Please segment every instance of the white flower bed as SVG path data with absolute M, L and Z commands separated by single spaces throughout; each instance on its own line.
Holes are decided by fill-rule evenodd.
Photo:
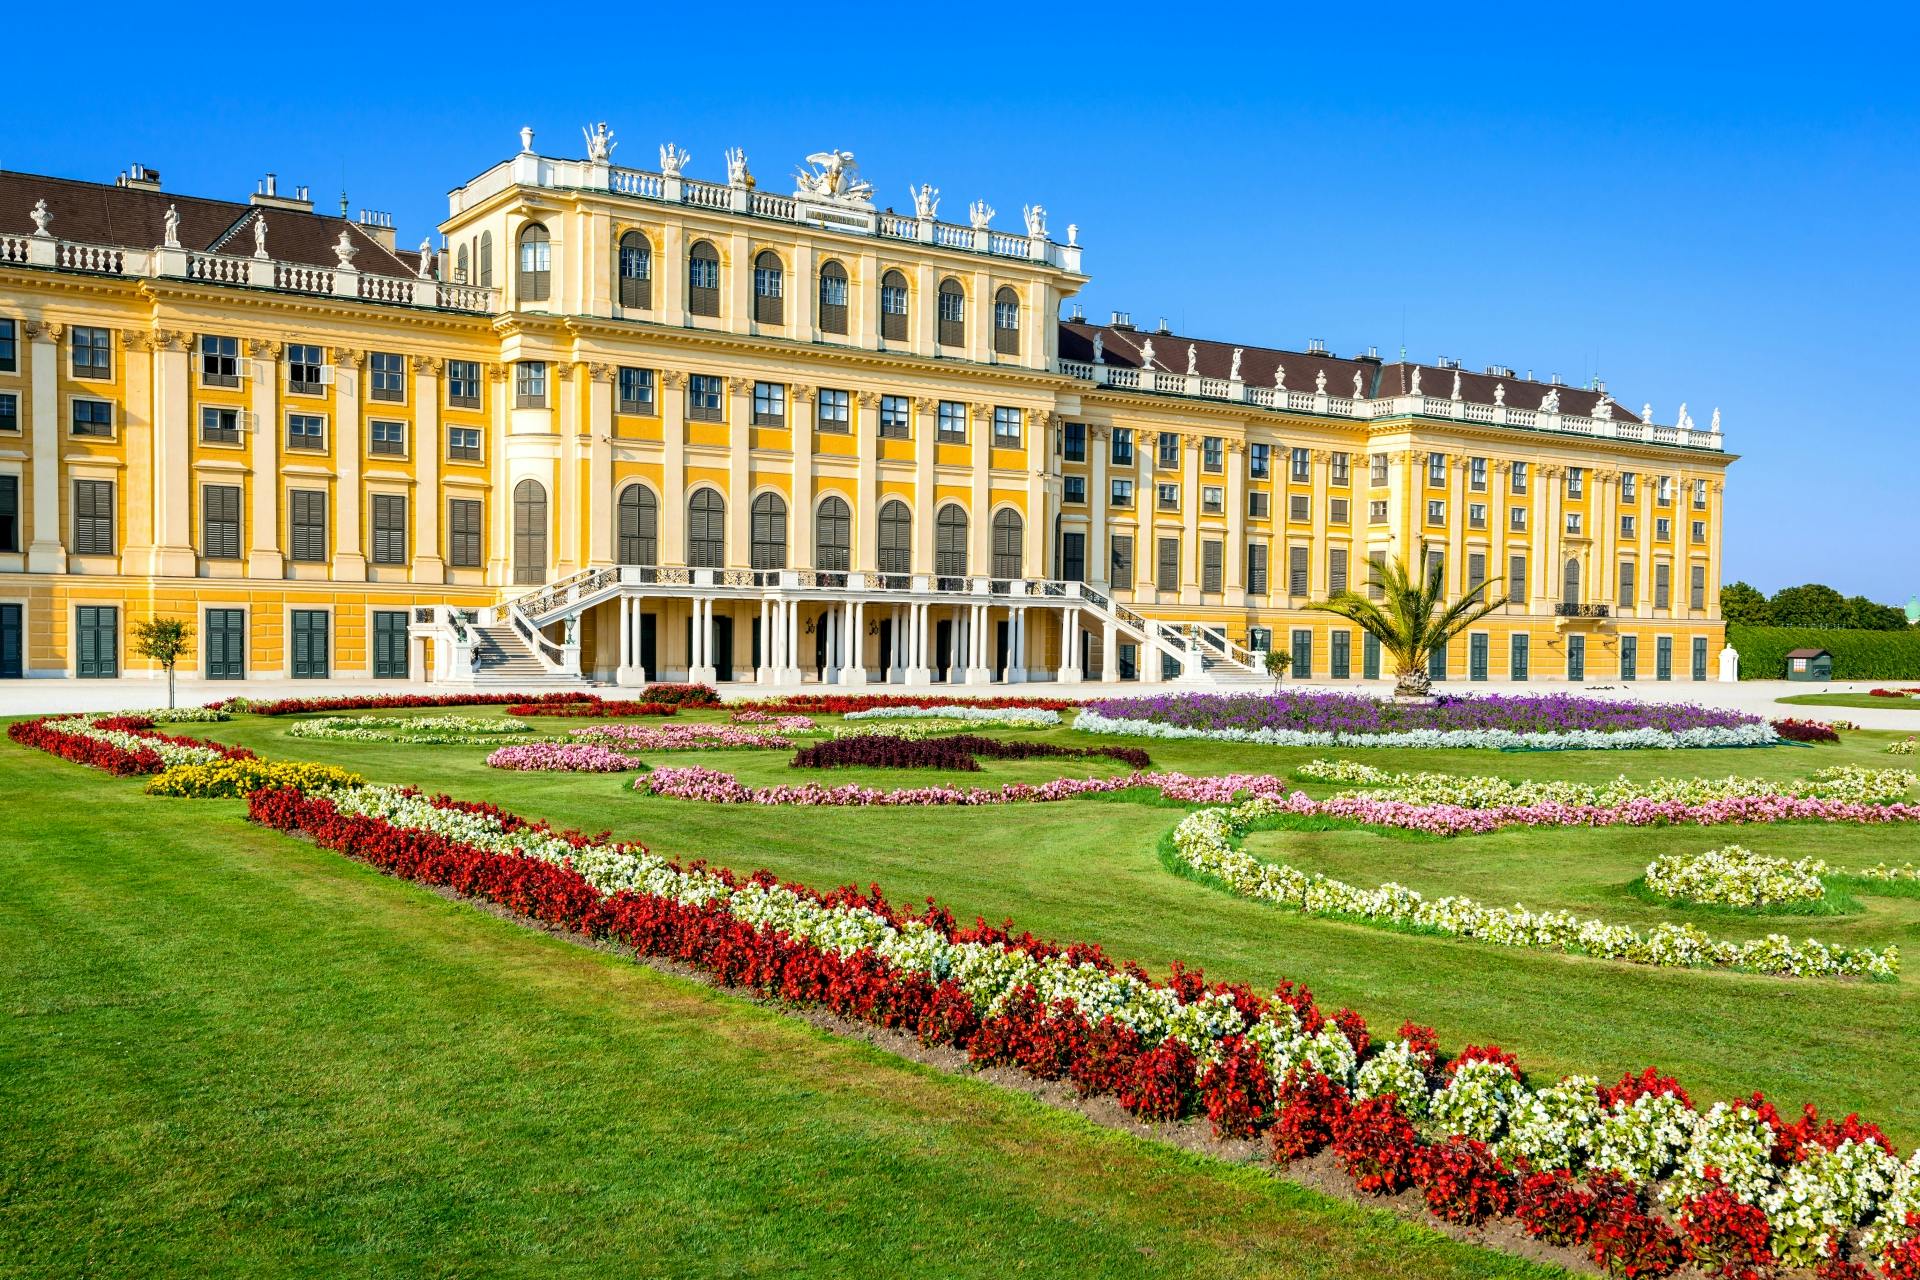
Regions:
M 936 707 L 879 707 L 845 713 L 844 719 L 851 721 L 899 719 L 941 718 L 1020 728 L 1042 728 L 1058 726 L 1062 721 L 1058 711 L 1035 708 L 1005 708 L 956 704 Z
M 520 721 L 461 716 L 375 717 L 323 716 L 295 722 L 287 731 L 290 737 L 321 739 L 430 745 L 485 745 L 494 743 L 504 736 L 530 733 L 532 727 Z
M 1910 770 L 1844 766 L 1821 769 L 1806 779 L 1772 780 L 1732 776 L 1716 779 L 1661 777 L 1637 782 L 1622 776 L 1602 784 L 1561 781 L 1514 780 L 1496 776 L 1447 774 L 1434 772 L 1388 772 L 1358 761 L 1315 759 L 1294 770 L 1302 779 L 1365 787 L 1368 798 L 1412 804 L 1445 804 L 1477 809 L 1555 804 L 1578 807 L 1616 808 L 1639 801 L 1672 802 L 1695 805 L 1724 800 L 1781 795 L 1853 803 L 1892 804 L 1906 796 L 1920 779 Z
M 93 723 L 96 719 L 115 713 L 98 713 L 47 721 L 47 727 L 58 732 L 86 737 L 108 743 L 126 752 L 154 751 L 168 768 L 183 765 L 201 764 L 226 759 L 225 753 L 210 747 L 181 745 L 127 731 L 103 728 Z
M 1885 862 L 1857 872 L 1847 873 L 1866 879 L 1887 882 L 1920 881 L 1920 867 L 1913 863 L 1909 862 L 1896 866 Z
M 1826 863 L 1815 858 L 1793 861 L 1755 853 L 1736 844 L 1700 853 L 1675 853 L 1662 855 L 1647 866 L 1644 877 L 1649 888 L 1662 896 L 1689 902 L 1757 907 L 1778 904 L 1814 902 L 1823 898 L 1826 889 L 1821 878 L 1829 870 Z
M 230 712 L 214 707 L 177 707 L 173 708 L 158 708 L 125 712 L 119 714 L 150 719 L 157 724 L 174 723 L 224 722 L 231 719 Z
M 1215 877 L 1243 896 L 1291 906 L 1309 914 L 1332 915 L 1480 940 L 1506 946 L 1552 950 L 1664 967 L 1724 967 L 1795 977 L 1896 976 L 1899 950 L 1890 944 L 1884 951 L 1828 945 L 1811 938 L 1796 942 L 1781 934 L 1743 942 L 1713 939 L 1691 924 L 1659 926 L 1643 933 L 1627 926 L 1580 918 L 1568 912 L 1534 912 L 1521 907 L 1492 907 L 1458 895 L 1430 900 L 1408 887 L 1391 882 L 1370 890 L 1286 865 L 1263 862 L 1238 847 L 1237 839 L 1255 820 L 1283 811 L 1285 803 L 1262 797 L 1234 807 L 1205 809 L 1188 816 L 1174 829 L 1174 846 L 1183 860 L 1197 870 Z
M 974 730 L 978 725 L 959 719 L 936 718 L 893 722 L 867 722 L 832 726 L 830 733 L 834 739 L 857 737 L 880 736 L 911 740 L 921 740 Z
M 1373 747 L 1567 750 L 1638 749 L 1672 749 L 1764 746 L 1780 741 L 1772 726 L 1762 723 L 1671 732 L 1650 728 L 1611 732 L 1523 733 L 1510 730 L 1423 730 L 1360 734 L 1293 730 L 1184 727 L 1151 720 L 1110 718 L 1088 708 L 1079 712 L 1072 727 L 1087 732 L 1165 739 L 1194 739 L 1287 747 Z

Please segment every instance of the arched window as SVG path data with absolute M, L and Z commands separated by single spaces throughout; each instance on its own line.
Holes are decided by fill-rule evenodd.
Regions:
M 513 564 L 514 582 L 518 585 L 539 585 L 546 581 L 547 559 L 547 500 L 545 488 L 534 479 L 524 479 L 515 486 L 513 498 Z
M 850 551 L 851 519 L 849 506 L 842 498 L 830 495 L 820 503 L 816 517 L 816 568 L 831 572 L 847 572 L 850 568 Z
M 618 274 L 619 302 L 622 307 L 643 309 L 651 307 L 651 245 L 646 235 L 638 231 L 629 231 L 621 236 L 618 257 Z
M 1580 583 L 1581 573 L 1580 564 L 1577 558 L 1570 558 L 1566 561 L 1563 573 L 1563 602 L 1570 605 L 1580 603 Z
M 658 523 L 658 502 L 652 491 L 642 484 L 634 483 L 621 490 L 618 502 L 618 563 L 651 566 L 658 563 L 657 531 Z
M 911 513 L 906 503 L 896 499 L 883 504 L 878 515 L 878 571 L 887 574 L 909 574 L 911 570 Z
M 1020 355 L 1020 306 L 1018 295 L 1010 288 L 1002 288 L 996 294 L 993 309 L 994 349 L 997 354 L 1015 356 Z
M 457 250 L 456 258 L 455 283 L 462 284 L 472 284 L 470 248 L 466 245 L 460 245 Z
M 699 568 L 723 568 L 725 563 L 725 518 L 724 501 L 714 489 L 703 487 L 693 492 L 688 501 L 687 566 Z
M 968 523 L 966 513 L 959 506 L 949 504 L 941 508 L 936 518 L 935 574 L 944 577 L 962 577 L 967 575 L 967 545 Z
M 785 568 L 787 563 L 787 505 L 777 493 L 763 493 L 753 500 L 750 510 L 750 566 L 757 570 L 772 570 Z
M 776 325 L 784 324 L 784 273 L 780 257 L 771 251 L 764 251 L 755 257 L 754 270 L 755 317 L 756 323 Z
M 699 240 L 689 249 L 688 270 L 688 309 L 691 314 L 716 317 L 720 315 L 720 264 L 717 252 L 709 242 Z
M 482 287 L 491 288 L 494 282 L 493 261 L 493 237 L 490 229 L 479 236 L 477 255 L 478 284 Z
M 551 281 L 551 253 L 550 236 L 543 224 L 531 223 L 521 231 L 519 241 L 518 282 L 519 300 L 523 302 L 544 302 L 550 297 Z
M 849 280 L 845 270 L 838 261 L 829 260 L 821 267 L 819 277 L 819 327 L 822 332 L 845 335 L 848 331 Z
M 1023 548 L 1023 523 L 1019 514 L 1011 509 L 1001 509 L 992 519 L 992 576 L 997 579 L 1016 579 L 1023 576 L 1022 562 Z
M 965 314 L 966 298 L 961 286 L 955 279 L 947 278 L 940 283 L 938 294 L 938 309 L 937 342 L 943 346 L 961 347 L 965 345 Z
M 891 341 L 908 341 L 909 288 L 905 275 L 898 270 L 890 270 L 883 274 L 880 291 L 880 325 L 882 338 Z

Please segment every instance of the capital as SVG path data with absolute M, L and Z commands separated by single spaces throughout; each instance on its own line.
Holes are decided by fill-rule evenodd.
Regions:
M 250 339 L 247 345 L 248 353 L 251 358 L 278 361 L 284 349 L 282 341 L 269 339 Z
M 616 366 L 602 362 L 591 362 L 586 366 L 589 379 L 596 383 L 609 383 L 614 380 L 616 372 Z
M 880 393 L 873 391 L 860 391 L 858 395 L 858 403 L 865 410 L 874 410 L 878 408 L 880 403 Z
M 361 365 L 363 358 L 361 352 L 348 348 L 334 348 L 332 352 L 333 363 L 340 368 L 352 370 L 357 370 Z
M 730 394 L 743 395 L 750 393 L 753 389 L 753 380 L 745 377 L 731 376 L 727 378 L 727 388 Z
M 60 342 L 64 334 L 65 326 L 59 322 L 39 321 L 28 321 L 25 327 L 30 341 Z
M 662 385 L 670 389 L 681 389 L 686 385 L 686 372 L 675 369 L 667 369 L 660 372 L 660 380 Z

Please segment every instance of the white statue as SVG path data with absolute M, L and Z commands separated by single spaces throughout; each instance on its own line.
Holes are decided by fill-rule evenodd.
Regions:
M 683 169 L 690 159 L 690 153 L 671 142 L 660 145 L 659 153 L 662 177 L 679 178 Z
M 969 216 L 971 228 L 977 231 L 986 229 L 997 212 L 983 200 L 975 200 L 969 207 Z
M 1141 350 L 1142 368 L 1151 370 L 1155 362 L 1154 348 L 1151 337 L 1144 342 Z
M 1096 331 L 1093 338 L 1093 348 L 1092 363 L 1097 365 L 1104 364 L 1104 348 L 1103 335 Z
M 1720 408 L 1716 406 L 1712 411 L 1710 423 L 1710 431 L 1715 434 L 1720 434 L 1722 430 L 1721 419 L 1721 412 Z
M 1324 394 L 1326 389 L 1327 377 L 1324 369 L 1320 369 L 1316 374 L 1316 392 L 1320 394 Z
M 937 217 L 940 191 L 929 184 L 923 183 L 918 189 L 910 188 L 917 219 L 931 220 Z
M 35 228 L 34 235 L 38 237 L 49 237 L 48 227 L 52 219 L 52 215 L 44 199 L 39 199 L 30 212 Z
M 1412 372 L 1410 390 L 1411 395 L 1418 396 L 1422 394 L 1421 386 L 1422 370 L 1420 366 L 1415 366 Z
M 1046 211 L 1043 205 L 1036 204 L 1031 206 L 1023 206 L 1023 214 L 1028 236 L 1035 239 L 1043 239 L 1046 235 Z
M 1494 391 L 1494 404 L 1497 406 L 1504 406 L 1505 393 L 1504 382 L 1497 382 Z
M 1686 402 L 1682 402 L 1678 411 L 1675 426 L 1681 430 L 1690 430 L 1694 424 L 1688 411 L 1688 406 Z
M 163 246 L 169 248 L 181 248 L 179 237 L 180 216 L 175 205 L 169 204 L 164 220 L 164 233 Z
M 1286 373 L 1284 365 L 1276 365 L 1274 384 L 1274 390 L 1282 392 L 1286 391 L 1285 382 Z
M 257 259 L 265 259 L 269 256 L 266 245 L 267 235 L 267 223 L 264 215 L 257 215 L 254 221 L 253 232 L 255 247 L 253 256 Z
M 742 187 L 750 185 L 751 179 L 747 165 L 747 158 L 743 148 L 728 148 L 724 153 L 727 169 L 727 180 L 730 187 Z
M 1558 388 L 1554 387 L 1549 389 L 1543 398 L 1539 407 L 1542 412 L 1550 414 L 1558 414 L 1560 410 L 1560 397 Z
M 533 150 L 534 129 L 530 126 L 523 126 L 519 131 L 522 153 L 530 154 Z
M 1069 247 L 1077 247 L 1077 234 L 1078 228 L 1076 223 L 1069 223 L 1067 231 L 1067 243 Z
M 1197 344 L 1190 343 L 1187 350 L 1186 373 L 1189 377 L 1197 375 Z
M 871 184 L 860 179 L 853 152 L 836 149 L 809 154 L 805 160 L 810 167 L 796 170 L 797 195 L 854 203 L 870 203 L 873 189 Z
M 350 270 L 357 251 L 351 239 L 349 230 L 344 225 L 339 238 L 332 247 L 338 261 L 339 270 Z
M 1457 402 L 1462 400 L 1462 377 L 1459 371 L 1455 370 L 1453 375 L 1450 399 Z
M 1353 375 L 1353 399 L 1358 400 L 1365 399 L 1363 374 L 1357 369 Z
M 420 243 L 418 251 L 419 264 L 417 274 L 420 279 L 432 279 L 433 252 L 430 238 L 424 238 Z
M 588 152 L 587 158 L 590 163 L 605 163 L 609 161 L 611 152 L 618 144 L 614 140 L 614 133 L 603 120 L 590 129 L 583 125 L 583 134 L 586 140 Z
M 1602 392 L 1599 396 L 1590 414 L 1595 420 L 1610 421 L 1612 417 L 1613 407 L 1609 397 L 1606 393 Z
M 1641 416 L 1642 423 L 1651 424 L 1653 421 L 1653 410 L 1650 402 L 1643 402 L 1643 408 Z
M 1241 381 L 1241 371 L 1244 349 L 1236 346 L 1232 351 L 1229 377 L 1229 381 L 1236 382 Z

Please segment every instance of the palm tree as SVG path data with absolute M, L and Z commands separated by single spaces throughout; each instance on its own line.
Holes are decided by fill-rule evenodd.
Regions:
M 1347 618 L 1376 639 L 1395 664 L 1396 697 L 1423 697 L 1429 692 L 1428 657 L 1462 631 L 1504 604 L 1504 599 L 1488 601 L 1481 599 L 1492 583 L 1483 580 L 1450 605 L 1444 605 L 1444 567 L 1438 560 L 1433 561 L 1423 583 L 1404 560 L 1396 559 L 1371 565 L 1370 584 L 1382 597 L 1377 602 L 1351 589 L 1306 607 Z

